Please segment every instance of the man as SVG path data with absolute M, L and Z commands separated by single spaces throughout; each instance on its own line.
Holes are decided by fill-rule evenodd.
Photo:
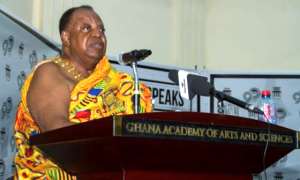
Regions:
M 22 89 L 21 101 L 17 113 L 15 128 L 15 134 L 18 151 L 15 159 L 17 170 L 17 179 L 76 179 L 65 172 L 54 163 L 48 159 L 35 147 L 29 145 L 28 140 L 31 135 L 71 125 L 75 123 L 79 123 L 112 115 L 133 114 L 133 108 L 132 98 L 133 92 L 133 79 L 127 74 L 118 72 L 110 65 L 108 60 L 105 56 L 107 43 L 106 39 L 104 26 L 102 20 L 90 6 L 80 6 L 66 11 L 60 19 L 59 29 L 62 42 L 62 55 L 39 64 L 26 80 Z M 150 91 L 144 84 L 140 84 L 141 92 L 141 112 L 150 112 L 152 109 Z

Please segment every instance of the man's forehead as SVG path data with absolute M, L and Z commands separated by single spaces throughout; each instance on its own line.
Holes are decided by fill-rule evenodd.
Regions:
M 103 24 L 101 19 L 97 13 L 92 10 L 88 9 L 79 9 L 75 11 L 72 16 L 71 20 L 71 24 L 84 23 L 91 22 L 95 21 L 96 23 L 101 25 Z

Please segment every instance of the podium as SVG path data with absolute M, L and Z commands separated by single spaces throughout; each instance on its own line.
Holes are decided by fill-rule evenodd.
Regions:
M 147 180 L 154 179 L 165 180 L 170 179 L 174 180 L 185 179 L 193 180 L 198 179 L 238 179 L 243 180 L 252 179 L 252 175 L 259 173 L 282 157 L 298 147 L 298 133 L 290 129 L 250 119 L 226 115 L 190 112 L 158 112 L 133 115 L 113 116 L 67 127 L 35 135 L 30 138 L 30 143 L 41 149 L 43 153 L 70 174 L 75 175 L 80 179 Z

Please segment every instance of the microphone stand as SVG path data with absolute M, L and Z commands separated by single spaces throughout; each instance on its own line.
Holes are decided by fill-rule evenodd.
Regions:
M 217 105 L 218 109 L 218 113 L 223 114 L 225 113 L 224 107 L 224 103 L 223 99 L 218 96 L 216 96 L 217 100 L 218 100 Z
M 223 94 L 219 93 L 215 93 L 217 92 L 214 90 L 213 91 L 213 95 L 217 98 L 218 102 L 217 101 L 218 112 L 222 114 L 224 114 L 225 113 L 224 108 L 224 98 Z
M 136 114 L 140 113 L 139 112 L 140 106 L 139 108 L 140 102 L 139 103 L 140 99 L 139 84 L 137 69 L 137 62 L 135 61 L 134 60 L 131 64 L 133 70 L 134 80 L 134 92 L 133 96 L 134 112 Z
M 240 107 L 244 109 L 247 109 L 248 111 L 252 111 L 252 112 L 260 114 L 264 114 L 264 112 L 258 108 L 246 103 L 245 102 L 231 96 L 224 93 L 220 91 L 218 91 L 213 88 L 211 90 L 212 95 L 216 97 L 218 100 L 218 104 L 219 104 L 224 107 L 223 101 L 225 100 Z

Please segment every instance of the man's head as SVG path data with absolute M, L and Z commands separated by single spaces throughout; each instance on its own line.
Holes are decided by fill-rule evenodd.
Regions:
M 66 11 L 62 16 L 59 23 L 59 29 L 62 42 L 63 46 L 63 55 L 64 55 L 74 60 L 80 61 L 80 63 L 84 64 L 88 68 L 93 68 L 98 62 L 105 54 L 106 50 L 106 39 L 104 26 L 102 21 L 98 14 L 94 11 L 92 7 L 88 6 L 81 6 L 72 8 Z

